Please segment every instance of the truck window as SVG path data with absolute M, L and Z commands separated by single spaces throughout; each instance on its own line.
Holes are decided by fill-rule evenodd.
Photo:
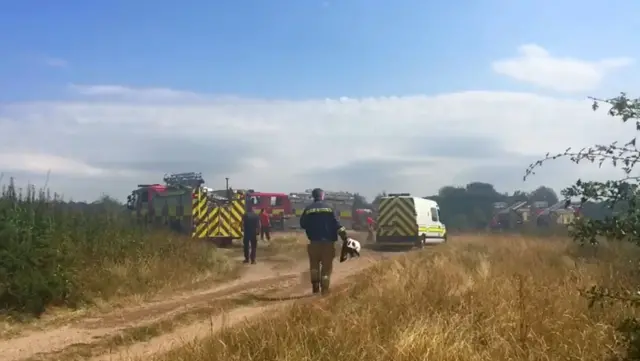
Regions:
M 250 204 L 254 206 L 259 205 L 260 202 L 259 197 L 255 196 L 251 196 L 250 199 Z
M 439 210 L 437 209 L 438 208 L 432 207 L 430 211 L 431 211 L 431 218 L 433 222 L 438 222 L 439 220 Z
M 142 202 L 148 202 L 149 200 L 149 191 L 147 190 L 141 190 L 139 194 L 139 201 Z
M 279 207 L 283 206 L 284 202 L 284 201 L 283 197 L 276 196 L 272 196 L 271 198 L 270 196 L 270 206 L 273 207 Z

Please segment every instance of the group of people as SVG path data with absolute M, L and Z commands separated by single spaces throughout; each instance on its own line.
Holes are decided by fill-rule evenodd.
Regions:
M 320 293 L 327 294 L 330 288 L 330 279 L 333 267 L 333 261 L 336 256 L 335 244 L 339 237 L 343 242 L 343 253 L 340 260 L 346 260 L 345 251 L 346 247 L 357 242 L 348 238 L 346 228 L 342 226 L 333 209 L 324 200 L 324 190 L 317 188 L 312 191 L 313 202 L 305 208 L 300 218 L 300 226 L 304 231 L 309 242 L 307 249 L 312 290 L 314 294 Z M 244 250 L 244 263 L 256 264 L 257 235 L 270 241 L 270 221 L 269 216 L 265 209 L 262 209 L 259 215 L 251 211 L 245 212 L 243 219 L 243 226 L 244 236 L 243 240 Z M 359 243 L 355 252 L 359 255 Z

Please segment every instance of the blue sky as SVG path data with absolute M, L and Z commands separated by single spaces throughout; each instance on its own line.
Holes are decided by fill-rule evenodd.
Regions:
M 492 74 L 489 64 L 492 60 L 512 54 L 518 45 L 530 42 L 542 44 L 551 52 L 586 58 L 609 53 L 631 57 L 629 44 L 640 12 L 640 2 L 615 0 L 607 4 L 572 0 L 560 1 L 543 0 L 531 1 L 499 0 L 475 1 L 366 0 L 186 1 L 117 0 L 83 1 L 79 0 L 39 1 L 22 0 L 2 3 L 0 10 L 0 101 L 40 98 L 58 98 L 64 96 L 61 90 L 68 84 L 122 84 L 145 87 L 161 86 L 202 92 L 273 98 L 292 98 L 429 94 L 467 89 L 527 89 L 523 86 Z M 70 65 L 58 69 L 42 66 L 45 57 L 65 59 Z
M 547 152 L 621 139 L 627 142 L 630 130 L 614 125 L 604 112 L 592 113 L 586 95 L 609 96 L 621 91 L 638 94 L 640 52 L 635 37 L 640 31 L 640 2 L 633 0 L 592 1 L 510 0 L 456 1 L 381 0 L 163 1 L 135 0 L 2 1 L 0 7 L 0 171 L 15 177 L 19 183 L 43 183 L 51 169 L 50 187 L 78 199 L 94 199 L 103 193 L 125 198 L 135 184 L 160 181 L 165 172 L 201 171 L 213 187 L 224 185 L 224 176 L 232 177 L 234 186 L 271 191 L 295 191 L 316 187 L 350 190 L 373 196 L 380 190 L 431 194 L 443 186 L 478 181 L 492 182 L 499 190 L 532 189 L 542 184 L 560 189 L 579 176 L 586 179 L 604 176 L 588 167 L 548 166 L 535 180 L 523 185 L 522 174 L 527 165 Z M 329 148 L 308 148 L 313 143 L 330 144 Z M 614 174 L 605 169 L 604 178 Z

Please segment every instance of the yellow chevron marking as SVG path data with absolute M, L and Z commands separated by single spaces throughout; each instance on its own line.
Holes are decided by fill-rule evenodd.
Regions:
M 396 197 L 382 199 L 379 207 L 378 228 L 377 232 L 379 236 L 414 236 L 418 233 L 418 228 L 416 220 L 416 213 L 413 198 L 404 198 Z
M 241 198 L 233 202 L 232 201 L 230 212 L 230 221 L 229 219 L 230 227 L 230 231 L 231 237 L 239 239 L 243 237 L 242 218 L 245 212 L 245 201 L 243 196 Z

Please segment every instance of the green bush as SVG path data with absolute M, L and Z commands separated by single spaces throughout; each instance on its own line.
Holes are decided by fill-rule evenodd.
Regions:
M 38 191 L 32 186 L 19 191 L 12 182 L 3 189 L 0 199 L 0 311 L 18 314 L 41 315 L 48 306 L 75 307 L 96 298 L 108 299 L 114 296 L 138 293 L 161 288 L 169 282 L 180 283 L 208 269 L 222 273 L 228 272 L 232 267 L 209 247 L 186 238 L 159 230 L 151 231 L 134 225 L 125 208 L 107 197 L 90 204 L 84 203 L 64 202 L 59 196 L 43 191 Z

